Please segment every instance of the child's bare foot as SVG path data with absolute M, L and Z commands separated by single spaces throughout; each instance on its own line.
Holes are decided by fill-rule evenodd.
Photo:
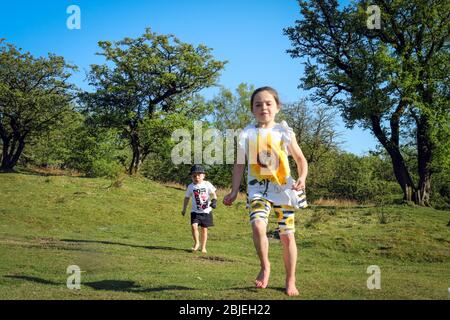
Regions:
M 261 268 L 261 270 L 255 281 L 256 288 L 266 288 L 268 284 L 269 280 L 270 272 L 270 268 L 265 269 Z
M 193 245 L 195 246 L 191 248 L 191 251 L 197 251 L 199 248 L 199 244 L 195 244 L 197 245 Z
M 287 282 L 286 287 L 286 294 L 289 296 L 298 296 L 299 294 L 299 292 L 297 288 L 296 289 L 295 281 L 291 282 Z
M 206 248 L 202 248 L 201 252 L 205 254 L 207 253 L 207 252 Z

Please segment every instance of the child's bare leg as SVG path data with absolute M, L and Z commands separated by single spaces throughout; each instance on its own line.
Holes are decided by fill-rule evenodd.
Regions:
M 208 228 L 204 227 L 202 229 L 201 246 L 202 253 L 207 253 L 206 246 L 207 239 L 208 233 Z
M 270 264 L 268 256 L 269 245 L 268 240 L 266 233 L 266 222 L 262 220 L 257 220 L 252 223 L 253 236 L 253 240 L 259 259 L 260 259 L 261 269 L 255 281 L 256 287 L 259 288 L 266 288 L 268 284 L 270 273 Z
M 290 296 L 295 296 L 299 294 L 299 293 L 296 287 L 296 277 L 295 277 L 297 257 L 297 250 L 294 233 L 285 234 L 279 236 L 283 245 L 283 257 L 285 266 L 286 274 L 286 294 Z
M 199 238 L 198 223 L 194 223 L 193 225 L 192 223 L 192 234 L 194 241 L 194 246 L 192 248 L 193 252 L 194 251 L 198 250 L 199 246 Z

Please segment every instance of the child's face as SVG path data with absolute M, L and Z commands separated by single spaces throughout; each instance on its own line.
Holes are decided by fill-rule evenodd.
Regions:
M 204 178 L 205 178 L 205 174 L 201 173 L 193 173 L 192 176 L 192 180 L 195 184 L 199 184 L 199 183 L 203 182 Z
M 259 124 L 268 124 L 274 122 L 276 114 L 280 111 L 280 108 L 273 96 L 270 92 L 266 91 L 262 91 L 255 95 L 252 108 L 252 112 L 256 119 Z

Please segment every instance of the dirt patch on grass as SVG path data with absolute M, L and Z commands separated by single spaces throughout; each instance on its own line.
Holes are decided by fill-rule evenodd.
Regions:
M 315 201 L 314 200 L 313 205 L 322 206 L 327 206 L 346 207 L 355 207 L 359 205 L 360 205 L 357 201 L 348 199 L 327 199 L 321 198 Z
M 199 259 L 205 260 L 207 261 L 223 263 L 230 262 L 235 262 L 235 260 L 223 257 L 215 256 L 200 256 Z
M 62 176 L 79 177 L 83 177 L 86 175 L 74 169 L 62 169 L 58 167 L 50 166 L 44 167 L 30 166 L 26 168 L 29 172 L 42 175 L 45 176 Z
M 6 238 L 0 239 L 0 244 L 12 246 L 17 246 L 27 248 L 40 248 L 46 249 L 69 250 L 80 250 L 84 249 L 79 244 L 75 243 L 71 243 L 65 242 L 55 238 L 45 237 L 39 237 L 30 239 L 12 238 Z

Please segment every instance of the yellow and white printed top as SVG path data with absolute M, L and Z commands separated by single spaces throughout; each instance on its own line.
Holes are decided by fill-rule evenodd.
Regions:
M 238 146 L 245 153 L 248 165 L 248 181 L 247 185 L 248 199 L 262 198 L 270 201 L 277 205 L 290 205 L 294 207 L 298 207 L 298 200 L 291 190 L 294 180 L 291 175 L 288 158 L 289 153 L 288 148 L 295 133 L 284 120 L 271 128 L 258 128 L 253 124 L 244 128 L 239 137 Z

